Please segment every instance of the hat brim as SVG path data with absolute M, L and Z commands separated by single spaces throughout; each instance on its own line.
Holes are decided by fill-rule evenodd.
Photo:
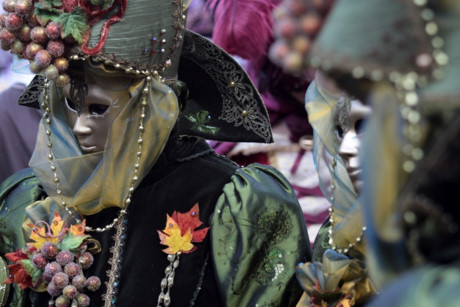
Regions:
M 236 142 L 272 142 L 272 133 L 268 114 L 262 99 L 248 75 L 235 59 L 208 39 L 198 34 L 187 30 L 184 37 L 184 42 L 179 67 L 178 78 L 186 83 L 189 90 L 189 98 L 181 115 L 179 123 L 179 134 L 184 135 L 194 135 L 213 140 Z

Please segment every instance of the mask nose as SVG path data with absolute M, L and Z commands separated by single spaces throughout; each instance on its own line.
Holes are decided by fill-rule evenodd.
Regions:
M 91 129 L 88 121 L 86 119 L 85 121 L 85 116 L 77 116 L 76 120 L 73 127 L 73 132 L 76 136 L 80 136 L 89 135 L 92 133 L 92 129 Z
M 349 167 L 358 168 L 359 166 L 359 162 L 358 153 L 359 155 L 360 142 L 359 138 L 354 131 L 348 131 L 344 136 L 341 144 L 339 148 L 339 154 Z
M 349 131 L 344 135 L 344 136 L 340 146 L 339 149 L 339 154 L 343 156 L 353 156 L 358 155 L 359 146 L 360 144 L 359 139 L 356 134 L 356 133 Z

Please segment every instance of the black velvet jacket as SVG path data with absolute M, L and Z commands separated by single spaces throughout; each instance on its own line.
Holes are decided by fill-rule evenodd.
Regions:
M 160 243 L 158 232 L 166 228 L 166 215 L 189 212 L 195 203 L 199 203 L 199 218 L 204 224 L 198 228 L 211 227 L 203 242 L 194 244 L 196 248 L 193 252 L 181 255 L 175 272 L 174 283 L 170 290 L 171 306 L 295 306 L 301 294 L 301 289 L 295 278 L 294 269 L 298 263 L 310 260 L 309 241 L 301 211 L 292 188 L 283 176 L 273 168 L 257 165 L 241 168 L 227 158 L 217 155 L 203 140 L 192 137 L 179 138 L 171 137 L 158 161 L 134 192 L 125 220 L 117 227 L 102 233 L 92 232 L 91 236 L 100 242 L 102 251 L 94 255 L 94 264 L 84 272 L 86 277 L 97 276 L 102 280 L 102 286 L 95 292 L 84 291 L 90 296 L 92 306 L 157 306 L 162 280 L 169 264 L 168 255 L 162 251 L 168 247 Z M 24 208 L 36 200 L 46 197 L 38 181 L 30 171 L 19 173 L 0 188 L 0 218 L 5 218 L 5 228 L 0 230 L 0 238 L 4 243 L 0 248 L 1 256 L 25 245 L 21 225 L 25 217 Z M 22 291 L 16 286 L 11 288 L 7 306 L 48 306 L 51 296 L 46 292 Z M 86 216 L 86 224 L 94 228 L 107 226 L 118 216 L 119 209 L 111 208 L 90 216 Z M 112 274 L 116 279 L 109 282 L 109 271 L 115 267 L 119 269 Z M 114 255 L 120 255 L 116 266 L 111 265 Z
M 173 211 L 188 212 L 196 202 L 200 204 L 200 219 L 205 227 L 209 227 L 209 219 L 214 210 L 217 199 L 222 192 L 222 188 L 230 179 L 237 167 L 234 163 L 223 157 L 216 155 L 203 140 L 192 138 L 183 138 L 169 143 L 159 160 L 133 194 L 132 201 L 128 211 L 124 245 L 122 249 L 122 259 L 117 288 L 118 292 L 112 299 L 113 306 L 156 306 L 161 289 L 160 284 L 165 275 L 165 270 L 169 263 L 167 256 L 162 250 L 167 247 L 161 244 L 156 230 L 164 230 L 166 223 L 166 214 L 172 215 Z M 180 258 L 180 263 L 175 273 L 174 284 L 170 291 L 173 306 L 214 306 L 221 305 L 210 258 L 209 235 L 202 243 L 198 243 L 195 251 Z M 101 233 L 90 234 L 101 243 L 102 251 L 94 257 L 94 265 L 84 273 L 88 277 L 94 275 L 101 278 L 103 285 L 95 293 L 89 293 L 92 306 L 104 306 L 102 296 L 107 289 L 104 283 L 107 279 L 106 273 L 109 269 L 108 261 L 112 256 L 110 249 L 113 245 L 115 229 Z M 106 209 L 104 211 L 86 218 L 87 224 L 93 227 L 102 227 L 111 223 L 118 213 L 118 209 Z M 47 306 L 50 297 L 48 293 L 33 294 L 34 306 Z

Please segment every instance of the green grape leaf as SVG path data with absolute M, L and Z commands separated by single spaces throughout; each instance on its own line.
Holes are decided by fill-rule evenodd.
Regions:
M 32 260 L 28 259 L 24 259 L 19 261 L 24 268 L 28 275 L 32 277 L 38 272 L 36 271 L 40 271 L 39 269 L 34 266 Z
M 41 278 L 43 274 L 41 270 L 37 270 L 32 277 L 32 283 L 35 287 L 41 280 Z
M 47 22 L 51 20 L 52 21 L 57 22 L 61 13 L 61 11 L 57 9 L 45 7 L 41 2 L 36 2 L 38 3 L 35 3 L 34 13 L 40 20 L 42 24 L 46 24 Z
M 61 0 L 43 0 L 43 3 L 46 5 L 44 6 L 50 8 L 54 7 L 58 7 L 62 6 L 62 4 Z
M 61 24 L 65 38 L 71 34 L 73 38 L 81 44 L 82 43 L 86 33 L 88 32 L 90 28 L 88 25 L 88 20 L 85 12 L 83 8 L 79 7 L 75 7 L 73 11 L 68 13 L 62 13 L 59 17 L 59 21 L 57 21 Z
M 104 0 L 103 8 L 106 9 L 110 7 L 112 5 L 113 1 L 114 0 Z
M 58 248 L 61 250 L 67 250 L 72 251 L 78 249 L 78 248 L 83 242 L 83 241 L 89 237 L 88 235 L 83 236 L 81 235 L 75 236 L 71 233 L 68 233 L 60 243 L 58 243 Z

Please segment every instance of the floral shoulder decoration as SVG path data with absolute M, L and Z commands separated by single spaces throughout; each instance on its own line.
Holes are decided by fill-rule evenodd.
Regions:
M 51 225 L 43 221 L 27 225 L 33 228 L 30 237 L 31 241 L 24 249 L 19 249 L 15 252 L 6 254 L 6 258 L 12 262 L 9 266 L 9 276 L 3 283 L 8 284 L 17 283 L 23 290 L 27 288 L 40 292 L 46 291 L 51 295 L 50 306 L 71 306 L 89 306 L 89 296 L 83 292 L 86 290 L 95 291 L 101 286 L 100 278 L 93 276 L 86 278 L 82 272 L 92 265 L 94 258 L 90 251 L 92 244 L 97 242 L 85 233 L 85 220 L 80 224 L 68 226 L 62 219 L 60 215 L 55 212 Z
M 304 291 L 303 295 L 298 304 L 302 306 L 323 307 L 342 307 L 361 306 L 368 302 L 371 297 L 376 294 L 376 289 L 367 275 L 367 270 L 363 261 L 355 258 L 351 258 L 328 248 L 323 255 L 322 262 L 308 262 L 297 267 L 296 272 L 296 277 Z
M 158 230 L 161 245 L 169 246 L 162 251 L 169 255 L 167 257 L 169 264 L 165 271 L 166 275 L 161 282 L 161 291 L 158 300 L 158 305 L 164 304 L 164 306 L 170 305 L 171 300 L 169 291 L 174 282 L 175 270 L 179 265 L 179 259 L 182 253 L 188 254 L 196 250 L 198 248 L 191 243 L 202 243 L 208 233 L 209 227 L 198 229 L 203 223 L 199 218 L 199 205 L 197 202 L 188 212 L 182 213 L 174 211 L 171 217 L 167 213 L 165 230 Z

